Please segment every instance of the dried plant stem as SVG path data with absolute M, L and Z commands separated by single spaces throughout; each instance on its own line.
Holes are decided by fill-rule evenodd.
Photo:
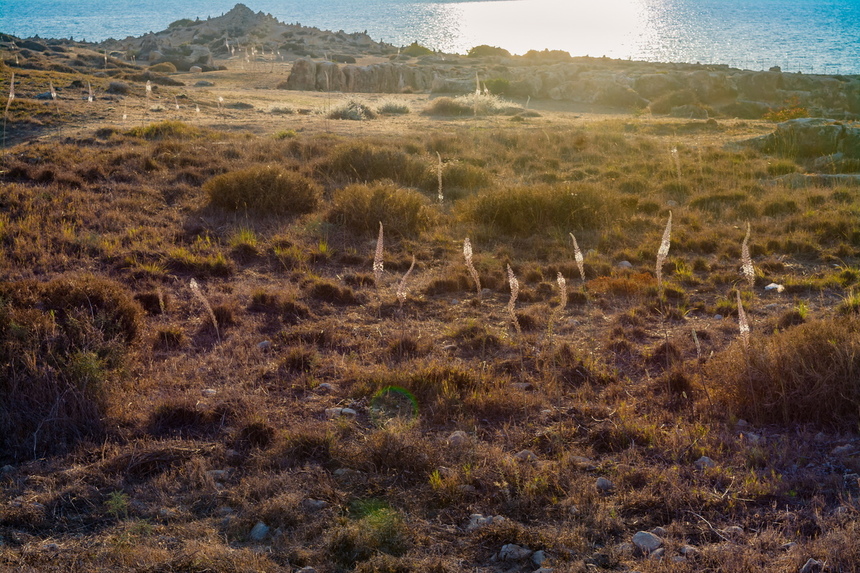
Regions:
M 10 90 L 6 106 L 5 107 L 4 116 L 3 139 L 3 147 L 6 148 L 6 134 L 8 115 L 9 109 L 13 100 L 15 99 L 15 95 L 14 84 L 15 78 L 14 71 L 11 75 L 10 84 Z
M 574 255 L 575 259 L 582 281 L 585 282 L 584 262 L 584 258 L 576 239 L 573 233 L 569 233 L 572 240 L 574 249 Z
M 512 321 L 517 332 L 518 338 L 521 338 L 522 334 L 521 328 L 515 312 L 515 305 L 519 290 L 519 283 L 510 265 L 507 265 L 507 270 L 511 294 L 509 302 L 506 309 Z
M 750 228 L 750 224 L 748 221 L 746 234 L 742 244 L 742 252 L 741 256 L 742 260 L 742 270 L 751 291 L 754 289 L 755 272 L 749 249 Z
M 438 161 L 437 168 L 438 190 L 437 198 L 439 203 L 443 203 L 444 199 L 443 190 L 443 181 L 442 177 L 443 173 L 443 165 L 441 155 L 438 151 L 437 154 Z
M 559 305 L 550 315 L 548 326 L 548 336 L 552 341 L 553 333 L 553 329 L 555 322 L 561 318 L 567 305 L 567 288 L 566 281 L 561 272 L 557 272 L 557 283 L 559 290 Z
M 377 242 L 375 250 L 373 265 L 374 278 L 377 291 L 379 298 L 380 306 L 382 303 L 381 293 L 380 289 L 382 282 L 384 267 L 383 259 L 384 239 L 383 225 L 381 221 L 379 223 L 379 230 Z
M 671 228 L 672 218 L 672 212 L 670 211 L 667 223 L 665 228 L 660 246 L 658 250 L 656 264 L 656 276 L 658 284 L 658 289 L 662 291 L 662 267 L 667 257 L 670 247 Z
M 398 285 L 396 293 L 401 309 L 406 299 L 407 294 L 406 285 L 406 281 L 409 276 L 415 267 L 416 259 L 415 255 L 413 253 L 411 264 L 409 268 L 402 278 Z
M 192 278 L 189 285 L 194 294 L 202 304 L 207 312 L 215 330 L 219 343 L 221 342 L 217 319 L 213 310 L 210 304 L 202 292 L 201 288 L 195 279 Z
M 473 264 L 472 258 L 473 254 L 471 243 L 469 238 L 467 237 L 464 241 L 463 251 L 466 265 L 469 272 L 475 283 L 478 298 L 481 298 L 481 287 L 479 275 Z

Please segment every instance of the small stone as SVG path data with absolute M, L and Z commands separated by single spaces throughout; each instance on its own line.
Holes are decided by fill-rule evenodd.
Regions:
M 195 83 L 195 87 L 211 87 L 215 85 L 212 81 L 201 80 Z
M 257 344 L 257 348 L 262 351 L 267 351 L 271 350 L 272 346 L 272 342 L 268 340 L 264 340 Z
M 699 550 L 695 546 L 689 545 L 685 545 L 680 548 L 679 552 L 683 555 L 688 558 L 695 558 L 699 554 Z
M 351 408 L 345 408 L 333 407 L 325 409 L 325 414 L 327 418 L 331 419 L 341 417 L 350 418 L 354 418 L 357 416 L 357 412 Z
M 481 295 L 484 296 L 488 296 L 492 294 L 492 290 L 488 288 L 483 288 L 481 291 Z
M 538 458 L 536 454 L 530 450 L 525 449 L 521 451 L 514 455 L 516 459 L 522 462 L 527 462 L 531 463 L 536 462 Z
M 652 533 L 645 531 L 640 531 L 632 536 L 632 542 L 641 553 L 648 555 L 654 552 L 658 549 L 662 547 L 663 543 L 662 539 Z
M 810 557 L 808 560 L 800 570 L 799 573 L 819 573 L 823 568 L 824 564 L 820 561 L 816 560 Z
M 850 454 L 855 450 L 854 446 L 849 444 L 845 444 L 847 445 L 838 446 L 832 449 L 830 453 L 834 456 L 846 456 Z
M 234 509 L 228 506 L 222 506 L 216 510 L 216 514 L 220 516 L 227 516 L 231 515 L 235 513 Z
M 534 386 L 530 383 L 526 382 L 527 383 L 512 383 L 511 386 L 519 390 L 526 392 L 530 392 L 534 390 Z
M 543 550 L 539 550 L 532 553 L 531 560 L 535 565 L 539 567 L 545 562 L 547 558 L 546 554 Z
M 198 66 L 192 66 L 189 68 L 189 72 L 192 73 L 202 73 L 202 67 Z
M 687 561 L 687 558 L 683 556 L 673 556 L 671 559 L 672 562 L 677 563 L 683 563 Z
M 633 265 L 628 261 L 625 260 L 620 262 L 616 265 L 620 268 L 627 269 L 632 269 Z
M 706 456 L 702 456 L 694 462 L 694 466 L 699 470 L 702 471 L 708 468 L 716 467 L 716 463 L 710 458 Z
M 534 553 L 530 549 L 514 544 L 507 544 L 502 547 L 499 553 L 499 559 L 503 561 L 515 561 L 528 558 Z
M 540 568 L 534 571 L 534 573 L 553 573 L 554 569 L 550 567 L 540 567 Z
M 0 469 L 0 473 L 10 473 L 15 471 L 15 470 L 14 466 L 10 465 L 5 465 L 1 468 Z
M 485 526 L 491 525 L 494 523 L 501 523 L 505 521 L 504 516 L 485 516 L 481 514 L 471 514 L 469 523 L 465 528 L 467 532 L 470 532 Z
M 323 500 L 318 500 L 309 498 L 302 501 L 302 505 L 306 510 L 314 512 L 319 511 L 327 507 L 328 503 Z
M 568 459 L 573 463 L 579 468 L 589 472 L 597 469 L 597 465 L 594 461 L 586 457 L 580 456 L 572 456 Z
M 209 388 L 205 389 L 204 388 L 201 392 L 202 396 L 207 397 L 212 397 L 216 395 L 217 394 L 217 390 Z
M 732 538 L 738 538 L 744 536 L 744 531 L 742 527 L 738 526 L 729 526 L 722 530 L 723 534 L 727 537 Z
M 607 494 L 611 492 L 614 488 L 614 484 L 609 480 L 603 477 L 599 477 L 596 481 L 595 485 L 598 492 L 602 494 Z
M 719 314 L 715 314 L 713 318 L 716 320 L 722 320 L 724 318 L 723 315 Z
M 457 486 L 457 490 L 461 492 L 462 493 L 474 493 L 477 491 L 475 487 L 471 485 L 467 484 L 462 484 Z
M 467 444 L 469 440 L 468 434 L 462 430 L 458 430 L 453 432 L 448 436 L 447 441 L 448 445 L 454 447 L 461 447 Z
M 785 551 L 789 551 L 793 549 L 793 548 L 797 546 L 797 542 L 787 542 L 780 547 L 780 550 Z
M 268 534 L 270 529 L 265 523 L 261 522 L 257 522 L 251 530 L 249 534 L 249 540 L 253 541 L 258 542 L 262 541 Z
M 742 419 L 738 419 L 735 425 L 738 428 L 744 428 L 749 426 L 749 424 L 746 420 Z
M 762 441 L 762 437 L 758 434 L 751 432 L 742 432 L 741 435 L 742 438 L 750 443 L 755 445 L 760 443 Z
M 665 548 L 661 547 L 650 553 L 649 555 L 649 559 L 662 560 L 665 554 Z
M 205 473 L 214 480 L 223 480 L 227 478 L 229 474 L 229 470 L 218 469 L 216 470 L 210 470 Z
M 317 570 L 312 567 L 308 566 L 306 567 L 302 567 L 304 568 L 298 570 L 297 573 L 317 573 Z
M 652 529 L 651 532 L 652 533 L 657 536 L 663 538 L 661 537 L 666 537 L 668 534 L 667 530 L 664 528 L 659 526 Z
M 668 200 L 666 203 L 667 207 L 673 208 L 678 206 L 678 202 L 674 200 Z
M 333 472 L 334 477 L 345 478 L 361 475 L 362 472 L 349 468 L 339 468 Z
M 46 543 L 42 548 L 43 550 L 48 551 L 55 552 L 59 551 L 59 547 L 58 544 L 54 543 Z
M 321 393 L 327 393 L 331 392 L 335 389 L 334 388 L 331 384 L 327 383 L 322 383 L 318 385 L 317 385 L 315 389 L 316 392 Z

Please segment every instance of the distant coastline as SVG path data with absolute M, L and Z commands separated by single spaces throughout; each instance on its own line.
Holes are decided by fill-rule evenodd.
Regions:
M 311 3 L 286 4 L 272 0 L 248 2 L 253 11 L 273 14 L 280 21 L 314 26 L 324 30 L 367 33 L 376 41 L 405 47 L 415 41 L 434 50 L 464 54 L 473 46 L 484 44 L 503 47 L 519 55 L 531 49 L 560 49 L 575 55 L 659 62 L 722 64 L 744 69 L 766 70 L 775 65 L 788 72 L 831 74 L 860 74 L 860 5 L 850 0 L 813 1 L 793 0 L 703 0 L 692 5 L 680 3 L 670 9 L 649 1 L 616 0 L 589 7 L 558 6 L 550 0 L 511 0 L 499 2 L 417 2 L 413 0 L 370 0 L 359 4 L 352 0 L 322 0 Z M 20 37 L 72 38 L 98 42 L 111 38 L 119 40 L 165 29 L 173 20 L 216 17 L 232 9 L 235 0 L 217 1 L 190 0 L 181 5 L 167 6 L 149 0 L 138 3 L 138 12 L 122 12 L 103 0 L 84 2 L 49 0 L 37 4 L 26 0 L 5 0 L 0 31 Z

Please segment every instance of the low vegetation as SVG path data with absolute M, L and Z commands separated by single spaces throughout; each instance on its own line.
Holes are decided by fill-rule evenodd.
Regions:
M 318 571 L 534 571 L 540 562 L 556 571 L 798 571 L 810 558 L 827 562 L 824 570 L 851 571 L 860 559 L 857 547 L 860 316 L 860 241 L 856 185 L 793 187 L 783 176 L 807 171 L 812 161 L 727 143 L 772 129 L 757 122 L 654 119 L 645 115 L 583 121 L 527 116 L 491 95 L 473 95 L 408 105 L 384 104 L 372 122 L 333 122 L 319 115 L 319 129 L 279 125 L 262 135 L 175 121 L 93 126 L 93 133 L 6 146 L 0 169 L 0 564 L 19 570 L 280 571 L 312 566 Z M 662 560 L 631 544 L 639 531 L 653 531 L 663 540 Z M 420 129 L 386 129 L 412 108 Z M 12 122 L 36 111 L 10 107 Z M 504 55 L 487 46 L 474 55 Z

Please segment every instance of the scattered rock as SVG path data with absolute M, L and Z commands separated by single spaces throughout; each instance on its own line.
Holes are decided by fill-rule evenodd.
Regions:
M 628 261 L 624 260 L 625 261 L 621 261 L 616 265 L 620 268 L 627 269 L 632 269 L 633 265 Z
M 1 468 L 0 469 L 0 473 L 10 473 L 15 471 L 15 470 L 14 466 L 10 465 L 5 465 Z
M 201 391 L 202 396 L 207 397 L 212 397 L 216 395 L 217 394 L 217 390 L 209 388 L 208 388 Z
M 702 471 L 708 468 L 716 467 L 716 463 L 710 458 L 706 456 L 702 456 L 694 462 L 694 466 L 699 470 Z
M 599 477 L 596 481 L 595 486 L 598 492 L 605 495 L 611 493 L 614 488 L 614 484 L 609 480 L 603 477 Z
M 311 512 L 315 512 L 324 509 L 328 506 L 327 502 L 323 500 L 318 500 L 309 498 L 302 501 L 302 505 L 304 509 Z
M 468 435 L 463 430 L 458 430 L 453 432 L 448 436 L 447 441 L 448 445 L 454 447 L 461 447 L 467 444 L 469 440 Z
M 499 553 L 499 559 L 503 561 L 514 561 L 526 559 L 532 556 L 533 551 L 525 547 L 514 544 L 507 544 L 502 547 Z
M 729 526 L 722 530 L 722 533 L 727 537 L 733 539 L 737 539 L 744 536 L 744 531 L 742 527 L 738 526 Z
M 202 67 L 198 66 L 192 66 L 189 68 L 189 72 L 192 73 L 202 73 L 203 70 Z
M 794 542 L 788 542 L 784 544 L 780 547 L 781 552 L 782 551 L 789 551 L 796 547 L 798 543 Z
M 334 391 L 334 387 L 330 384 L 328 383 L 321 383 L 315 387 L 315 390 L 319 393 L 326 393 Z
M 229 470 L 219 469 L 214 470 L 210 470 L 205 473 L 214 480 L 222 481 L 229 476 Z
M 824 567 L 824 563 L 813 558 L 809 558 L 808 560 L 799 571 L 799 573 L 820 573 Z
M 531 557 L 531 560 L 535 565 L 540 567 L 547 559 L 546 553 L 542 550 L 538 550 L 533 553 Z
M 479 514 L 471 514 L 469 523 L 464 530 L 470 532 L 489 525 L 501 523 L 505 521 L 504 516 L 486 516 Z
M 535 462 L 539 459 L 536 454 L 530 450 L 523 450 L 514 455 L 516 459 L 522 462 L 527 462 L 531 463 Z
M 269 533 L 270 529 L 265 523 L 261 522 L 257 522 L 251 530 L 249 534 L 249 540 L 253 541 L 258 542 L 262 541 Z
M 196 87 L 211 87 L 215 85 L 213 82 L 205 80 L 200 80 L 193 85 Z
M 571 456 L 569 459 L 575 466 L 586 471 L 594 471 L 598 468 L 595 462 L 589 458 L 581 456 Z
M 297 573 L 317 573 L 317 571 L 314 567 L 307 566 L 298 570 Z
M 325 409 L 325 414 L 328 419 L 343 417 L 353 419 L 357 416 L 357 412 L 351 408 L 345 408 L 333 407 Z
M 534 571 L 534 573 L 553 573 L 554 569 L 550 567 L 542 567 Z
M 724 318 L 723 315 L 719 314 L 715 314 L 714 317 L 715 320 L 722 320 Z
M 652 533 L 657 536 L 662 538 L 667 536 L 668 534 L 667 530 L 663 527 L 657 526 L 651 530 L 651 534 Z
M 457 490 L 461 492 L 462 493 L 474 493 L 478 490 L 473 486 L 468 484 L 462 484 L 457 486 Z
M 662 547 L 663 543 L 662 539 L 650 532 L 644 531 L 640 531 L 632 536 L 632 542 L 637 549 L 642 553 L 646 555 L 650 555 L 658 549 Z
M 700 554 L 699 550 L 695 546 L 689 545 L 685 545 L 680 548 L 679 552 L 684 556 L 688 558 L 694 558 Z
M 264 340 L 257 344 L 257 348 L 262 351 L 267 351 L 271 350 L 272 346 L 272 342 L 268 340 Z
M 655 560 L 662 560 L 665 555 L 665 548 L 660 547 L 649 554 L 648 553 L 648 557 Z
M 58 552 L 60 548 L 59 548 L 58 544 L 54 543 L 47 543 L 42 546 L 43 551 Z
M 846 445 L 838 446 L 832 449 L 830 453 L 834 456 L 845 456 L 849 455 L 854 452 L 856 448 L 853 445 L 847 444 Z

